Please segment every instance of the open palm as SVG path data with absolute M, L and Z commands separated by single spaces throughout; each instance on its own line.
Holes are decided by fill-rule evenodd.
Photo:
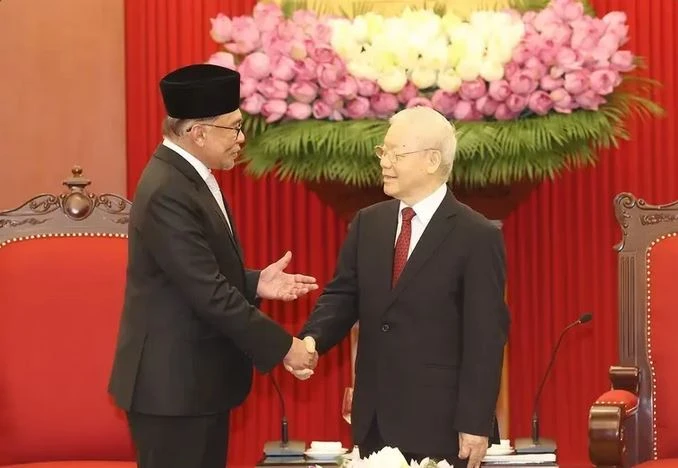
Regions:
M 294 300 L 319 287 L 314 277 L 298 274 L 291 274 L 283 271 L 289 264 L 292 258 L 292 253 L 288 251 L 282 258 L 262 270 L 260 276 L 257 288 L 257 294 L 260 298 L 288 301 Z

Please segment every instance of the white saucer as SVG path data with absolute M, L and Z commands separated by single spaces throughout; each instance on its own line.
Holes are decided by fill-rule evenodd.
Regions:
M 486 454 L 487 456 L 500 455 L 509 455 L 514 453 L 514 449 L 513 447 L 509 447 L 497 445 L 494 445 L 487 449 Z
M 304 453 L 307 457 L 316 460 L 331 461 L 344 454 L 348 451 L 345 447 L 340 450 L 332 451 L 331 452 L 325 451 L 320 451 L 312 449 L 306 450 Z

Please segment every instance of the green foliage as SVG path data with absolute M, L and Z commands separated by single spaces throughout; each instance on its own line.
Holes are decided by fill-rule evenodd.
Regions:
M 570 114 L 551 113 L 543 117 L 531 115 L 512 121 L 492 121 L 454 122 L 458 132 L 458 145 L 452 178 L 455 183 L 472 186 L 528 180 L 537 181 L 553 177 L 562 171 L 593 164 L 596 160 L 596 149 L 616 147 L 620 139 L 630 138 L 624 121 L 633 114 L 643 117 L 662 115 L 663 111 L 658 105 L 639 94 L 620 89 L 597 111 L 577 110 Z M 374 146 L 381 144 L 388 127 L 387 120 L 349 120 L 337 122 L 321 120 L 289 121 L 267 125 L 260 116 L 245 116 L 245 127 L 249 139 L 245 156 L 249 172 L 258 176 L 274 171 L 279 178 L 306 181 L 332 180 L 359 186 L 378 185 L 381 181 L 378 161 L 374 155 Z M 627 80 L 644 87 L 653 85 L 649 80 Z

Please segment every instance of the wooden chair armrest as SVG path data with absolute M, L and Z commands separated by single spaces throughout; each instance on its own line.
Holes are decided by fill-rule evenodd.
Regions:
M 637 413 L 639 404 L 638 393 L 639 372 L 637 368 L 612 366 L 609 373 L 613 388 L 599 396 L 591 407 L 589 414 L 589 456 L 591 461 L 595 466 L 616 467 L 624 466 L 624 456 L 627 450 L 625 440 L 625 428 L 636 420 L 632 417 Z

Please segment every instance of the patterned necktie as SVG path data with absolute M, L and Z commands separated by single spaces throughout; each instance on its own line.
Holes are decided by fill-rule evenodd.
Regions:
M 227 222 L 230 231 L 232 232 L 230 221 L 226 211 L 221 191 L 217 181 L 214 175 L 211 172 L 205 181 L 209 189 L 216 201 Z
M 397 240 L 394 253 L 394 257 L 392 279 L 392 286 L 394 288 L 407 262 L 411 236 L 411 219 L 415 216 L 415 212 L 410 206 L 402 209 L 402 224 L 400 233 Z

